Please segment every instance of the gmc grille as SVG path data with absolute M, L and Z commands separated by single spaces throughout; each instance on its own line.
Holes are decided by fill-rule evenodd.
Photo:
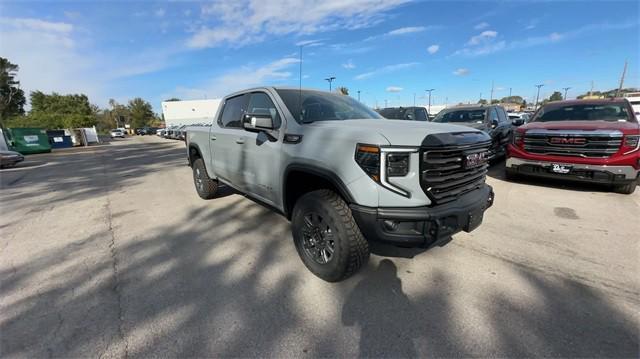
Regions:
M 550 130 L 530 130 L 525 133 L 524 142 L 524 150 L 530 153 L 537 154 L 567 156 L 580 157 L 597 157 L 602 158 L 609 157 L 618 152 L 622 143 L 623 134 L 618 131 L 572 131 Z
M 492 141 L 488 141 L 467 146 L 454 146 L 431 148 L 422 147 L 420 155 L 422 160 L 420 169 L 421 177 L 421 187 L 434 204 L 440 204 L 456 200 L 459 196 L 483 186 L 485 181 L 488 165 L 486 162 L 476 167 L 466 168 L 464 163 L 467 155 L 475 153 L 487 153 Z

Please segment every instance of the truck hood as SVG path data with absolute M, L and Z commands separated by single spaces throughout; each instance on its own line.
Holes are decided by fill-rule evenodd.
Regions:
M 390 145 L 407 146 L 420 146 L 423 142 L 426 136 L 433 134 L 469 132 L 476 133 L 481 133 L 483 132 L 466 126 L 454 125 L 443 123 L 438 123 L 418 121 L 362 119 L 364 120 L 323 121 L 315 122 L 309 125 L 314 127 L 331 128 L 339 130 L 340 128 L 357 129 L 364 131 L 373 131 L 386 138 Z
M 608 130 L 618 130 L 624 133 L 637 133 L 640 128 L 639 123 L 625 122 L 599 121 L 558 121 L 554 122 L 532 122 L 520 127 L 525 130 L 536 129 L 559 130 L 581 130 L 585 131 Z

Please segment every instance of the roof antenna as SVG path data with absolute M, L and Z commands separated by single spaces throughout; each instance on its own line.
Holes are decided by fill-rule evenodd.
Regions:
M 302 49 L 304 45 L 300 43 L 299 50 L 299 99 L 298 103 L 299 107 L 298 109 L 299 111 L 299 120 L 301 123 L 303 119 L 302 116 L 303 112 L 302 111 Z

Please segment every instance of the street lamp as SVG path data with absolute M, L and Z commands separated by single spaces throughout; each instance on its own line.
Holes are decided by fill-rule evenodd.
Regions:
M 333 81 L 337 78 L 333 76 L 330 77 L 324 79 L 327 81 L 328 81 L 329 85 L 329 92 L 331 92 L 332 88 L 331 86 Z
M 539 84 L 534 86 L 537 87 L 537 92 L 535 104 L 535 108 L 537 111 L 538 106 L 538 102 L 539 98 L 540 88 L 544 86 L 544 84 Z
M 429 90 L 424 90 L 429 93 L 428 100 L 428 111 L 429 115 L 431 113 L 430 109 L 431 101 L 431 92 L 435 90 L 436 89 L 427 89 Z
M 360 95 L 361 91 L 359 90 L 357 91 L 358 97 L 358 101 L 360 101 Z
M 565 87 L 564 89 L 563 87 L 564 93 L 564 100 L 568 99 L 567 98 L 567 93 L 570 88 L 571 90 L 571 87 Z

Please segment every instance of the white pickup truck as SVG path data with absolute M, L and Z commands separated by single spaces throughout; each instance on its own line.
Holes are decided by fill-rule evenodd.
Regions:
M 215 199 L 218 183 L 222 182 L 281 213 L 291 220 L 294 243 L 303 262 L 313 273 L 327 281 L 339 281 L 353 274 L 369 259 L 369 241 L 381 241 L 405 247 L 428 247 L 446 240 L 459 231 L 472 231 L 481 224 L 484 211 L 493 204 L 493 190 L 484 182 L 487 170 L 486 155 L 492 140 L 486 133 L 467 127 L 426 122 L 386 120 L 372 110 L 348 96 L 312 90 L 265 87 L 236 92 L 224 98 L 211 126 L 189 128 L 186 142 L 197 194 L 204 199 Z

